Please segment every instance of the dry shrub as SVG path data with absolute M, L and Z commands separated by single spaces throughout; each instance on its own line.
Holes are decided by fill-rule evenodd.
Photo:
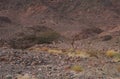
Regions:
M 108 50 L 106 53 L 107 58 L 108 57 L 112 57 L 117 56 L 118 52 L 117 52 L 113 50 Z
M 27 74 L 23 75 L 17 75 L 17 79 L 38 79 L 34 77 L 29 75 L 30 74 Z
M 49 49 L 48 52 L 52 54 L 63 54 L 62 50 L 58 49 Z
M 120 66 L 118 66 L 117 69 L 118 72 L 120 72 Z
M 73 50 L 71 49 L 67 51 L 66 54 L 71 57 L 78 57 L 85 58 L 89 58 L 90 56 L 91 55 L 87 53 L 87 52 L 79 50 Z
M 120 62 L 120 53 L 116 53 L 113 58 L 113 62 Z
M 103 52 L 102 51 L 94 50 L 88 50 L 87 53 L 91 56 L 89 57 L 94 57 L 98 58 L 99 56 L 103 54 Z
M 82 72 L 83 70 L 83 68 L 79 65 L 74 65 L 70 67 L 70 70 L 77 72 Z

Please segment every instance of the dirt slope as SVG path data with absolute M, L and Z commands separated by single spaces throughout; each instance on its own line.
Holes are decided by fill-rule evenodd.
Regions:
M 84 35 L 85 34 L 80 32 L 82 32 L 86 29 L 92 29 L 94 28 L 101 29 L 103 33 L 96 34 L 94 31 L 92 33 L 91 31 L 89 36 L 93 35 L 94 36 L 98 36 L 99 34 L 104 36 L 104 33 L 106 33 L 110 30 L 114 29 L 114 32 L 112 32 L 111 36 L 116 37 L 116 34 L 112 34 L 118 32 L 117 36 L 119 36 L 119 32 L 116 28 L 120 26 L 120 1 L 118 0 L 36 0 L 32 1 L 28 0 L 1 0 L 0 3 L 0 39 L 6 39 L 6 35 L 9 38 L 11 38 L 16 35 L 14 34 L 20 30 L 23 30 L 24 32 L 24 28 L 29 27 L 33 27 L 37 25 L 49 27 L 55 30 L 64 36 L 69 37 L 77 33 L 82 34 Z M 87 33 L 88 35 L 89 33 L 89 32 Z

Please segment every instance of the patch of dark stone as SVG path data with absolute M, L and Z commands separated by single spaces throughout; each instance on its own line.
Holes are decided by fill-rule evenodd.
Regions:
M 108 41 L 112 39 L 112 36 L 110 35 L 106 35 L 102 37 L 102 41 Z
M 11 19 L 6 16 L 0 16 L 0 24 L 5 23 L 12 23 L 12 21 L 10 20 Z

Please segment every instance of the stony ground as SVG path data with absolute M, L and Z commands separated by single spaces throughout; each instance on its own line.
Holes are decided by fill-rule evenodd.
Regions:
M 70 57 L 66 55 L 60 54 L 51 54 L 47 52 L 41 51 L 20 50 L 11 49 L 0 48 L 0 79 L 11 79 L 10 77 L 12 77 L 12 79 L 116 79 L 120 79 L 120 62 L 112 62 L 112 59 L 107 57 L 106 56 L 102 54 L 97 57 L 90 57 L 86 58 L 76 57 Z M 73 67 L 77 67 L 78 68 L 71 68 Z M 27 76 L 26 78 L 23 76 Z M 79 65 L 81 67 L 78 67 Z M 16 78 L 17 76 L 18 78 Z M 18 76 L 19 74 L 19 77 Z M 32 78 L 33 77 L 35 78 Z
M 0 79 L 120 79 L 120 0 L 90 0 L 76 0 L 0 0 L 0 73 Z M 67 51 L 67 53 L 63 50 L 62 49 L 62 53 L 66 53 L 66 54 L 61 54 L 61 50 L 52 49 L 47 51 L 46 52 L 46 48 L 42 49 L 34 47 L 32 51 L 25 48 L 28 48 L 37 44 L 50 43 L 53 41 L 55 42 L 54 47 L 58 47 L 64 49 L 71 48 L 71 45 L 73 45 L 81 51 L 70 52 L 72 51 Z M 108 55 L 114 55 L 117 50 L 119 54 L 115 55 L 116 59 L 113 57 L 107 57 L 105 53 L 108 50 L 110 50 Z M 91 50 L 92 49 L 97 50 L 97 51 L 86 53 L 80 50 Z M 7 46 L 11 48 L 1 48 L 2 46 Z M 102 51 L 103 52 L 98 54 L 98 51 Z M 60 41 L 60 44 L 56 45 L 56 41 L 58 44 Z M 79 54 L 73 54 L 76 52 Z M 20 50 L 22 49 L 26 49 L 27 50 Z

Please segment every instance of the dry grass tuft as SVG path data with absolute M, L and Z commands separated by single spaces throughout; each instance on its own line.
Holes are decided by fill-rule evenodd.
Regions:
M 117 55 L 119 53 L 113 50 L 109 50 L 106 52 L 106 56 L 109 57 L 113 57 Z
M 113 58 L 113 62 L 120 62 L 120 53 L 119 53 L 115 54 L 115 56 Z
M 38 79 L 34 77 L 29 75 L 30 74 L 26 74 L 24 75 L 19 75 L 18 74 L 17 79 Z
M 83 68 L 79 65 L 73 65 L 75 66 L 71 66 L 70 69 L 71 70 L 77 72 L 82 72 L 83 70 Z
M 116 51 L 112 50 L 108 50 L 106 53 L 107 58 L 108 57 L 111 57 L 113 62 L 120 62 L 120 53 Z
M 76 57 L 87 58 L 91 56 L 86 52 L 79 50 L 75 50 L 73 51 L 68 51 L 67 54 L 68 56 L 72 57 Z
M 101 53 L 102 55 L 102 52 L 94 50 L 90 50 L 86 52 L 91 56 L 89 57 L 94 57 L 98 58 Z
M 118 66 L 117 69 L 118 72 L 120 72 L 120 66 Z
M 62 50 L 58 49 L 49 49 L 48 52 L 52 54 L 62 54 L 64 52 Z
M 48 51 L 50 49 L 47 47 L 40 47 L 34 46 L 30 48 L 27 50 L 34 51 Z

